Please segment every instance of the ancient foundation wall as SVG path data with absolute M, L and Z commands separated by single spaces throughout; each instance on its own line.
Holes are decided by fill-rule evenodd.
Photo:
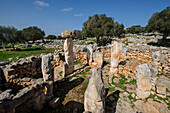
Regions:
M 41 67 L 41 59 L 40 57 L 36 57 L 35 56 L 31 57 L 23 58 L 16 62 L 14 62 L 10 64 L 5 66 L 3 70 L 5 78 L 7 82 L 12 84 L 14 88 L 15 85 L 24 87 L 30 85 L 29 82 L 31 79 L 29 78 L 38 78 L 42 76 Z
M 14 94 L 11 93 L 13 92 L 4 91 L 0 96 L 0 113 L 6 113 L 23 112 L 29 112 L 33 110 L 40 110 L 42 107 L 45 101 L 46 96 L 45 93 L 47 91 L 43 90 L 45 89 L 45 84 L 41 81 L 43 80 L 37 80 L 37 85 L 36 83 L 28 87 L 26 87 L 18 91 L 18 93 Z M 7 96 L 2 96 L 2 95 L 6 95 Z
M 144 62 L 148 62 L 152 63 L 152 54 L 157 51 L 159 51 L 162 53 L 160 54 L 166 55 L 168 60 L 167 61 L 167 66 L 169 66 L 170 68 L 170 49 L 168 48 L 160 47 L 156 47 L 144 45 L 136 46 L 138 45 L 130 46 L 126 46 L 124 45 L 122 49 L 122 53 L 121 58 L 125 60 L 129 59 L 130 60 L 135 60 Z M 107 47 L 101 47 L 97 48 L 97 51 L 102 52 L 104 53 L 104 57 L 110 57 L 111 53 L 110 48 L 110 46 L 105 46 Z

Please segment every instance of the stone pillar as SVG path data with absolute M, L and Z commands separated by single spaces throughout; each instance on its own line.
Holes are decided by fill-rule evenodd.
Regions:
M 94 69 L 93 67 L 93 72 L 91 78 L 90 78 L 88 86 L 85 92 L 84 99 L 84 106 L 85 112 L 83 113 L 89 113 L 87 112 L 96 113 L 103 113 L 106 111 L 104 110 L 105 104 L 105 100 L 103 94 L 104 89 L 104 85 L 102 76 L 102 72 L 101 68 L 97 67 L 95 67 Z
M 48 55 L 43 55 L 42 58 L 42 62 L 41 66 L 42 64 L 41 68 L 42 66 L 42 70 L 43 78 L 44 82 L 49 81 L 53 81 L 53 77 L 51 67 L 51 63 L 50 59 Z
M 88 64 L 91 65 L 92 65 L 93 57 L 93 46 L 92 45 L 88 45 L 87 48 L 87 52 L 88 56 L 87 54 L 88 60 Z
M 150 67 L 146 64 L 140 64 L 142 65 L 138 65 L 136 68 L 136 78 L 137 84 L 136 93 L 139 98 L 144 99 L 148 97 L 149 97 L 151 88 L 154 86 L 155 88 L 155 84 L 157 77 L 156 79 L 157 72 L 158 72 L 156 68 Z
M 104 60 L 104 54 L 101 52 L 95 52 L 93 56 L 93 58 L 94 62 L 92 63 L 93 67 L 98 67 L 102 68 Z
M 71 74 L 74 70 L 74 63 L 73 48 L 73 43 L 72 38 L 73 36 L 71 30 L 70 33 L 67 29 L 67 32 L 65 31 L 62 32 L 62 37 L 65 37 L 66 39 L 64 43 L 64 48 L 65 56 L 65 60 L 68 67 L 66 73 L 67 71 L 66 75 Z
M 50 100 L 53 96 L 53 85 L 54 79 L 51 67 L 51 63 L 50 59 L 48 55 L 43 55 L 42 58 L 42 62 L 41 66 L 42 64 L 42 69 L 43 79 L 45 84 L 44 89 L 46 90 L 45 97 L 46 95 L 46 100 Z
M 114 40 L 113 42 L 112 40 L 111 54 L 111 63 L 110 74 L 118 73 L 117 72 L 118 69 L 117 69 L 119 61 L 119 58 L 121 54 L 122 48 L 122 42 L 118 40 Z

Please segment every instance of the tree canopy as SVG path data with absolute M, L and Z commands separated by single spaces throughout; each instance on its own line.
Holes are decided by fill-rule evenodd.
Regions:
M 148 22 L 148 26 L 147 24 L 146 28 L 148 32 L 154 32 L 156 31 L 160 33 L 163 33 L 163 39 L 167 39 L 165 38 L 170 35 L 170 7 L 167 7 L 167 8 L 163 10 L 160 12 L 154 13 L 151 17 Z
M 73 31 L 74 35 L 74 38 L 77 39 L 83 39 L 82 33 L 83 32 L 79 30 L 75 30 Z
M 22 30 L 22 34 L 23 34 L 25 39 L 23 40 L 28 41 L 33 41 L 34 42 L 36 40 L 43 39 L 44 35 L 45 37 L 45 32 L 43 31 L 39 28 L 35 26 L 30 26 L 32 27 L 25 28 Z
M 47 39 L 56 39 L 58 38 L 54 35 L 47 35 L 49 36 L 43 38 Z
M 108 17 L 104 14 L 98 15 L 99 14 L 95 14 L 92 18 L 90 15 L 89 19 L 85 22 L 83 24 L 82 32 L 84 37 L 95 37 L 97 38 L 97 42 L 99 46 L 100 45 L 100 41 L 103 41 L 103 39 L 99 40 L 99 37 L 108 36 L 108 37 L 113 36 L 120 37 L 124 32 L 124 28 L 123 24 L 118 24 L 117 22 L 115 23 L 113 18 L 112 17 Z
M 14 50 L 14 44 L 20 41 L 18 37 L 17 39 L 17 34 L 18 30 L 12 26 L 6 26 L 8 27 L 4 26 L 0 26 L 0 37 L 1 45 L 4 46 L 9 43 L 11 43 L 13 47 Z
M 144 27 L 142 27 L 139 25 L 135 25 L 133 26 L 132 26 L 128 28 L 126 28 L 126 33 L 137 34 L 145 32 L 144 31 Z

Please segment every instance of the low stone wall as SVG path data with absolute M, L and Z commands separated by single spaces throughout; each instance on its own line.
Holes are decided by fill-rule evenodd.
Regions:
M 127 61 L 128 60 L 134 62 L 133 64 L 130 63 L 128 68 L 126 64 L 127 69 L 124 70 L 129 70 L 135 73 L 137 73 L 134 71 L 136 71 L 135 67 L 141 63 L 145 63 L 147 62 L 151 63 L 155 65 L 154 67 L 157 67 L 159 72 L 162 73 L 162 71 L 167 72 L 168 72 L 170 65 L 170 48 L 160 47 L 150 46 L 145 44 L 141 44 L 137 43 L 138 44 L 131 43 L 133 44 L 127 45 L 123 44 L 121 56 L 120 58 L 123 60 Z M 84 61 L 84 62 L 88 63 L 89 58 L 88 58 L 91 53 L 89 53 L 87 49 L 89 47 L 87 46 L 76 45 L 76 48 L 74 52 L 75 59 Z M 96 48 L 91 45 L 92 46 L 91 48 L 93 52 L 93 55 L 96 52 L 101 52 L 103 53 L 105 58 L 107 57 L 111 57 L 111 45 L 106 46 L 102 47 L 98 47 Z M 153 62 L 153 53 L 157 52 L 155 51 L 160 51 L 161 55 L 160 59 L 159 57 L 160 62 L 164 62 L 163 63 L 155 64 L 155 62 Z M 122 69 L 124 69 L 123 67 Z M 94 59 L 93 60 L 94 62 Z
M 166 64 L 160 65 L 160 70 L 165 68 L 166 66 L 169 67 L 170 67 L 170 48 L 160 47 L 149 46 L 145 44 L 135 44 L 133 45 L 123 45 L 121 59 L 126 60 L 139 61 L 144 62 L 148 62 L 153 63 L 153 61 L 152 56 L 154 52 L 159 51 L 160 51 L 161 55 L 165 56 L 163 57 L 165 58 L 161 60 L 165 60 Z M 103 52 L 104 53 L 104 57 L 110 57 L 110 46 L 104 46 L 106 47 L 101 47 L 97 48 L 97 51 Z M 162 65 L 162 69 L 161 67 Z
M 3 69 L 5 77 L 5 78 L 7 82 L 19 83 L 18 82 L 20 81 L 15 81 L 19 78 L 24 81 L 27 80 L 26 81 L 28 80 L 24 79 L 26 80 L 22 79 L 26 77 L 29 78 L 39 78 L 39 76 L 42 76 L 41 67 L 41 59 L 40 57 L 32 56 L 34 57 L 29 57 L 18 60 L 18 61 L 5 66 L 4 71 Z
M 21 89 L 25 87 L 30 86 L 32 84 L 31 81 L 32 79 L 36 78 L 36 79 L 41 77 L 42 79 L 41 62 L 41 57 L 33 56 L 31 57 L 23 58 L 17 61 L 10 64 L 5 65 L 0 67 L 0 93 L 6 89 L 13 89 L 15 93 L 16 92 Z
M 29 112 L 33 110 L 40 110 L 42 108 L 46 98 L 45 91 L 45 89 L 44 91 L 46 85 L 44 84 L 42 79 L 37 79 L 34 84 L 28 87 L 26 87 L 18 91 L 19 92 L 15 95 L 11 93 L 13 92 L 8 92 L 9 90 L 4 92 L 0 94 L 0 113 L 6 113 L 23 112 Z

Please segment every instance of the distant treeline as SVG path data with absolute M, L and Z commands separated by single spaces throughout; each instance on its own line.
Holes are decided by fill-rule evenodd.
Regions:
M 136 34 L 150 32 L 155 32 L 155 31 L 163 34 L 163 39 L 166 39 L 170 34 L 170 7 L 167 7 L 167 8 L 158 13 L 154 13 L 149 20 L 147 25 L 144 27 L 139 26 L 141 25 L 135 25 L 128 28 L 124 29 L 124 25 L 117 22 L 115 22 L 113 17 L 108 17 L 104 14 L 99 15 L 97 13 L 93 16 L 88 18 L 88 20 L 83 23 L 83 26 L 82 31 L 78 30 L 74 30 L 74 38 L 77 39 L 83 39 L 86 37 L 96 37 L 98 46 L 99 45 L 105 45 L 110 42 L 111 37 L 116 37 L 120 38 L 125 36 L 123 35 L 126 33 Z M 46 33 L 39 28 L 35 26 L 30 26 L 32 27 L 25 28 L 22 30 L 18 30 L 15 28 L 11 26 L 0 26 L 0 46 L 4 47 L 8 44 L 10 43 L 13 47 L 14 48 L 15 43 L 22 42 L 26 43 L 29 41 L 33 41 L 46 38 L 47 39 L 62 39 L 61 35 L 57 37 L 54 35 L 49 35 L 46 37 L 44 37 Z

